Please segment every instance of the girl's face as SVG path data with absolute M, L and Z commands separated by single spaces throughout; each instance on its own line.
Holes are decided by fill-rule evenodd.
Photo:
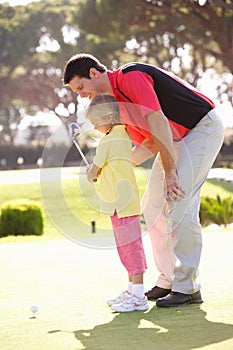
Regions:
M 91 118 L 90 120 L 92 124 L 93 124 L 95 129 L 105 134 L 109 131 L 111 127 L 111 123 L 112 117 L 111 115 L 107 115 L 104 117 L 99 117 Z

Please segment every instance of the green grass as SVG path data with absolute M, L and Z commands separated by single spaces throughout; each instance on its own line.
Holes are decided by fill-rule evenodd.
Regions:
M 128 314 L 113 314 L 104 301 L 120 292 L 126 286 L 126 275 L 122 268 L 115 250 L 88 249 L 65 239 L 49 240 L 43 241 L 35 237 L 33 241 L 2 242 L 0 246 L 1 251 L 0 258 L 1 290 L 0 306 L 1 314 L 1 350 L 112 350 L 139 350 L 143 349 L 180 350 L 196 349 L 209 350 L 233 350 L 233 302 L 232 295 L 233 281 L 231 277 L 233 273 L 232 251 L 233 235 L 216 232 L 204 234 L 204 248 L 201 266 L 202 293 L 205 301 L 202 305 L 168 309 L 158 309 L 153 301 L 149 303 L 150 309 L 145 312 L 136 312 Z M 145 289 L 152 287 L 157 275 L 151 254 L 149 239 L 145 235 L 144 242 L 149 268 L 145 275 Z M 37 305 L 39 309 L 35 319 L 30 310 L 30 305 Z
M 233 190 L 233 183 L 228 182 L 224 181 L 216 180 L 210 179 L 212 180 L 207 180 L 204 184 L 201 193 L 202 196 L 207 196 L 211 197 L 216 198 L 217 195 L 220 195 L 220 197 L 225 198 L 231 196 L 232 196 Z
M 94 246 L 98 240 L 98 233 L 94 235 L 90 233 L 90 220 L 95 216 L 100 227 L 107 224 L 96 213 L 94 209 L 88 209 L 83 199 L 78 198 L 77 174 L 75 169 L 69 169 L 70 178 L 62 180 L 62 191 L 64 198 L 57 197 L 61 192 L 58 185 L 48 181 L 43 189 L 46 203 L 55 221 L 60 219 L 65 226 L 70 224 L 70 217 L 74 214 L 80 224 L 74 228 L 80 232 L 78 239 L 68 240 L 54 225 L 44 211 L 46 232 L 41 236 L 15 237 L 11 236 L 0 239 L 0 270 L 1 282 L 0 287 L 1 333 L 0 350 L 139 350 L 143 349 L 150 350 L 158 349 L 163 350 L 233 350 L 233 300 L 232 296 L 233 284 L 233 261 L 232 257 L 233 235 L 227 231 L 205 232 L 203 236 L 204 246 L 200 269 L 200 274 L 204 303 L 198 307 L 194 305 L 180 308 L 160 309 L 151 301 L 149 311 L 126 314 L 113 314 L 104 301 L 122 290 L 126 283 L 126 275 L 120 263 L 115 249 L 92 249 L 78 244 L 82 234 L 88 235 Z M 18 183 L 5 184 L 1 181 L 1 203 L 14 198 L 25 198 L 41 201 L 40 185 L 36 182 L 19 185 Z M 145 289 L 152 287 L 158 275 L 154 265 L 149 238 L 147 234 L 143 237 L 147 259 L 148 269 L 145 275 Z M 228 196 L 232 194 L 232 185 L 212 180 L 205 183 L 202 194 Z M 145 180 L 143 173 L 136 173 L 140 180 L 140 191 L 143 192 Z M 32 173 L 28 171 L 15 173 L 19 181 Z M 36 304 L 39 309 L 35 319 L 30 310 L 30 306 Z M 85 189 L 85 199 L 92 200 L 93 192 Z M 4 177 L 9 176 L 4 171 Z
M 87 233 L 91 238 L 91 221 L 95 220 L 98 232 L 97 237 L 103 237 L 112 235 L 110 229 L 111 227 L 110 220 L 107 216 L 99 214 L 99 199 L 96 193 L 94 185 L 87 182 L 84 174 L 78 175 L 77 168 L 64 169 L 69 174 L 68 178 L 64 177 L 61 182 L 57 177 L 55 172 L 55 181 L 30 182 L 24 184 L 18 185 L 25 177 L 32 181 L 35 170 L 29 171 L 14 171 L 4 172 L 5 179 L 9 173 L 9 178 L 12 178 L 12 183 L 1 184 L 0 188 L 2 195 L 0 199 L 0 206 L 6 201 L 19 198 L 25 198 L 37 201 L 42 204 L 44 208 L 43 213 L 45 224 L 45 236 L 49 238 L 56 238 L 58 234 L 69 234 L 73 237 L 77 234 L 79 238 L 87 237 Z M 136 174 L 138 179 L 140 193 L 142 196 L 147 180 L 147 172 L 137 167 Z M 70 233 L 73 227 L 79 227 L 78 232 Z M 53 169 L 51 169 L 51 175 L 49 169 L 46 175 L 49 179 L 53 173 Z
M 99 213 L 99 200 L 95 190 L 95 186 L 87 182 L 82 174 L 78 175 L 77 168 L 65 168 L 65 172 L 66 176 L 61 175 L 62 180 L 46 181 L 38 182 L 39 177 L 34 174 L 39 174 L 39 170 L 14 171 L 4 172 L 1 175 L 5 181 L 1 181 L 0 189 L 1 193 L 0 202 L 0 206 L 5 202 L 12 199 L 25 198 L 37 201 L 44 206 L 43 212 L 45 224 L 45 232 L 42 238 L 51 239 L 55 238 L 60 235 L 65 234 L 74 227 L 78 227 L 78 236 L 82 237 L 91 236 L 91 230 L 90 226 L 92 220 L 96 221 L 98 232 L 98 237 L 111 235 L 110 228 L 111 227 L 109 218 Z M 202 195 L 214 197 L 218 194 L 223 197 L 231 196 L 233 191 L 233 184 L 214 180 L 209 180 L 205 182 L 202 191 Z M 143 194 L 150 171 L 137 168 L 136 173 L 140 194 Z M 12 183 L 7 183 L 6 179 L 10 181 Z M 35 182 L 29 182 L 34 180 L 35 178 Z

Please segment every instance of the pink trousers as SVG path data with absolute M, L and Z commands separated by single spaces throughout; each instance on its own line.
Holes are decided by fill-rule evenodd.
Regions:
M 141 233 L 140 219 L 140 215 L 121 218 L 118 218 L 116 212 L 111 218 L 114 235 L 119 256 L 122 263 L 131 277 L 137 274 L 144 273 L 147 267 L 146 263 L 146 259 L 144 251 Z

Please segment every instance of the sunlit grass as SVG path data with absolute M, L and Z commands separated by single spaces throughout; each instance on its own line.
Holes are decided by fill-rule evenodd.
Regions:
M 114 314 L 104 301 L 118 293 L 126 286 L 127 276 L 119 261 L 116 250 L 89 249 L 64 238 L 46 213 L 45 208 L 51 211 L 54 220 L 60 219 L 65 226 L 69 226 L 72 215 L 79 218 L 80 226 L 76 228 L 82 230 L 84 234 L 91 236 L 90 229 L 86 223 L 95 218 L 99 226 L 106 224 L 97 212 L 98 199 L 93 194 L 93 185 L 86 183 L 83 175 L 78 174 L 77 169 L 70 169 L 70 177 L 62 179 L 60 185 L 55 181 L 49 181 L 43 186 L 38 182 L 20 184 L 20 180 L 31 172 L 17 172 L 16 182 L 0 185 L 0 205 L 9 199 L 24 198 L 35 200 L 44 204 L 45 232 L 42 237 L 7 237 L 0 239 L 0 255 L 1 293 L 0 303 L 1 313 L 1 350 L 19 349 L 28 350 L 72 350 L 107 350 L 111 349 L 136 350 L 146 349 L 177 350 L 200 349 L 229 350 L 233 348 L 232 300 L 229 294 L 233 287 L 231 276 L 233 272 L 232 255 L 233 236 L 227 232 L 206 232 L 203 236 L 203 252 L 200 271 L 204 303 L 180 308 L 162 309 L 156 307 L 154 302 L 149 302 L 150 309 L 145 312 L 136 312 L 128 314 Z M 232 194 L 233 184 L 211 180 L 204 184 L 202 194 L 226 196 Z M 156 273 L 148 235 L 143 237 L 148 267 L 145 276 L 145 289 L 151 288 L 154 284 Z M 141 195 L 146 185 L 145 172 L 137 169 L 136 173 Z M 30 310 L 31 305 L 38 305 L 38 311 L 35 318 Z M 92 236 L 94 240 L 98 233 Z
M 35 170 L 17 171 L 9 171 L 9 179 L 13 179 L 11 183 L 7 183 L 1 182 L 0 187 L 1 194 L 0 201 L 0 205 L 9 200 L 14 199 L 25 198 L 37 201 L 42 204 L 45 224 L 44 236 L 48 238 L 54 238 L 61 233 L 58 226 L 54 225 L 58 221 L 62 221 L 63 226 L 68 226 L 72 224 L 71 217 L 77 218 L 77 224 L 86 232 L 91 233 L 90 229 L 91 221 L 95 221 L 97 229 L 102 228 L 107 229 L 111 227 L 110 220 L 107 216 L 99 214 L 99 199 L 95 189 L 95 185 L 87 182 L 84 172 L 78 171 L 78 168 L 66 168 L 65 171 L 69 174 L 68 178 L 64 177 L 59 181 L 50 181 L 41 183 L 36 179 L 35 174 Z M 222 197 L 227 197 L 232 195 L 233 191 L 233 184 L 223 181 L 211 180 L 207 180 L 204 185 L 201 194 L 204 196 L 216 197 L 217 193 Z M 134 168 L 141 197 L 146 187 L 150 171 L 149 169 Z M 23 178 L 31 180 L 27 183 L 21 183 Z M 102 231 L 98 230 L 100 235 L 106 235 Z M 8 172 L 4 172 L 6 178 Z M 33 180 L 33 176 L 35 177 L 35 183 Z

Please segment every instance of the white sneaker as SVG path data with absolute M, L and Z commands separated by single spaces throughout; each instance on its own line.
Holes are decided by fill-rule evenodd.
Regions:
M 117 297 L 116 298 L 107 300 L 107 304 L 110 306 L 111 306 L 115 304 L 119 304 L 121 303 L 130 297 L 132 295 L 126 290 L 124 291 Z
M 148 309 L 149 307 L 146 295 L 143 299 L 140 299 L 134 295 L 133 295 L 122 302 L 118 304 L 112 305 L 111 308 L 113 311 L 120 312 L 125 312 L 140 311 L 144 311 Z

